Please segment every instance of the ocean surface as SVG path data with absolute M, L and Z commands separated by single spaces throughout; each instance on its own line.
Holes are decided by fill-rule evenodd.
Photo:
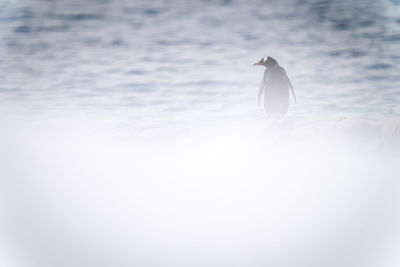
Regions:
M 400 4 L 399 0 L 282 0 L 129 1 L 125 0 L 0 0 L 0 266 L 15 267 L 112 267 L 116 266 L 155 267 L 183 266 L 204 267 L 242 266 L 319 267 L 397 267 L 400 263 L 400 183 Z M 268 118 L 262 107 L 257 107 L 257 92 L 265 68 L 251 66 L 265 56 L 272 56 L 284 67 L 294 87 L 297 103 L 291 99 L 288 115 L 280 120 Z
M 131 1 L 27 1 L 1 1 L 0 32 L 2 38 L 0 67 L 1 71 L 0 100 L 3 113 L 21 112 L 26 114 L 69 115 L 73 113 L 127 118 L 130 124 L 152 124 L 206 120 L 218 117 L 257 116 L 264 111 L 256 106 L 256 95 L 263 73 L 263 67 L 251 66 L 263 56 L 272 56 L 285 68 L 291 80 L 298 98 L 298 105 L 291 105 L 289 116 L 330 115 L 354 115 L 369 118 L 396 117 L 400 115 L 400 6 L 398 1 L 318 1 L 314 0 L 284 1 Z

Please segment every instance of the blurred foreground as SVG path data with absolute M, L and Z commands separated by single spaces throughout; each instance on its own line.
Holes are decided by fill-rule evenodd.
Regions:
M 47 121 L 31 123 L 12 121 L 1 136 L 0 170 L 5 201 L 2 211 L 6 230 L 2 245 L 5 252 L 5 266 L 199 266 L 372 266 L 395 266 L 400 263 L 398 248 L 400 243 L 399 222 L 399 200 L 398 165 L 400 134 L 398 121 L 375 122 L 353 119 L 287 119 L 280 121 L 262 121 L 248 120 L 163 127 L 137 131 L 126 130 L 111 131 L 82 124 Z

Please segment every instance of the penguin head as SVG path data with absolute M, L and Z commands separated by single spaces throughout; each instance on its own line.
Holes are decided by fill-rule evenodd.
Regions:
M 273 67 L 279 63 L 274 59 L 273 58 L 268 56 L 269 57 L 264 57 L 258 62 L 253 64 L 253 66 L 261 65 L 267 67 Z

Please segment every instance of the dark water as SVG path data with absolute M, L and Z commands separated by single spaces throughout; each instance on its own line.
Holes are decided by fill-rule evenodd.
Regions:
M 327 115 L 360 115 L 366 117 L 395 117 L 400 115 L 400 14 L 399 1 L 320 1 L 314 0 L 280 1 L 139 1 L 1 1 L 0 23 L 2 39 L 0 100 L 3 112 L 56 115 L 85 114 L 127 119 L 131 122 L 150 124 L 165 122 L 195 120 L 208 120 L 215 117 L 262 116 L 263 110 L 256 107 L 256 92 L 264 70 L 250 66 L 264 55 L 273 56 L 284 66 L 293 84 L 298 97 L 298 104 L 291 106 L 289 116 Z

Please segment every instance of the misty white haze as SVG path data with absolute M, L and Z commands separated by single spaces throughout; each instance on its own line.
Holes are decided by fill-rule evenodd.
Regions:
M 397 1 L 331 1 L 327 0 L 283 1 L 138 1 L 77 1 L 1 0 L 0 5 L 0 33 L 2 37 L 0 67 L 0 197 L 0 265 L 13 267 L 172 266 L 397 267 L 400 263 L 400 186 L 398 179 L 400 172 L 400 78 L 400 7 Z M 257 106 L 257 95 L 264 68 L 256 68 L 251 65 L 265 56 L 272 56 L 284 67 L 296 93 L 297 103 L 291 98 L 287 116 L 277 119 L 267 117 L 263 108 Z

